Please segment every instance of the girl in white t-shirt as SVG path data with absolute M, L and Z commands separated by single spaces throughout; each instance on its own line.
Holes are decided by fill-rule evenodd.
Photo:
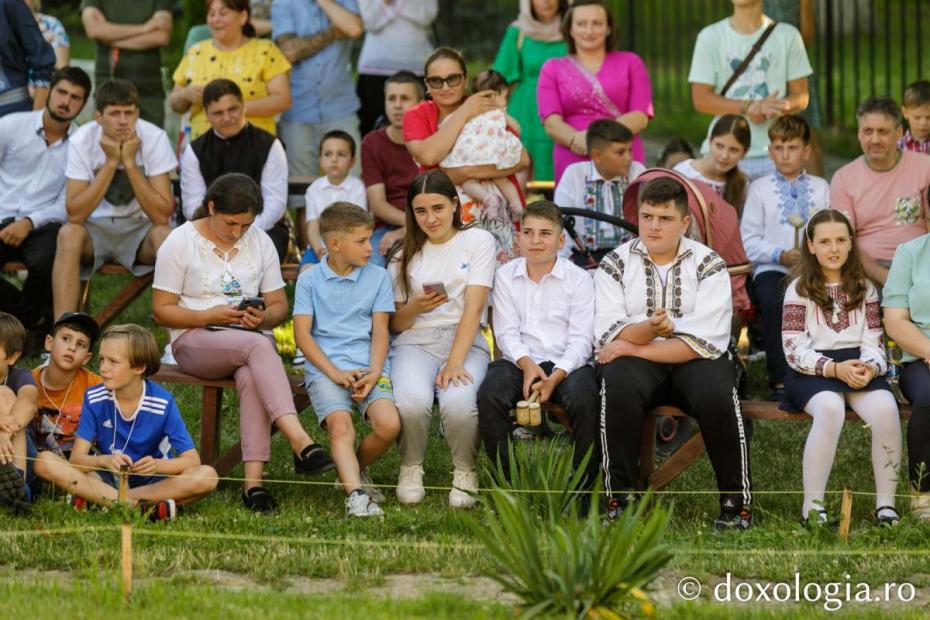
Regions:
M 402 424 L 398 447 L 402 459 L 396 495 L 402 504 L 416 504 L 424 499 L 423 466 L 434 396 L 438 399 L 444 434 L 451 451 L 454 466 L 453 489 L 448 496 L 451 507 L 471 507 L 475 500 L 468 493 L 477 490 L 478 478 L 475 467 L 478 441 L 477 391 L 484 377 L 489 361 L 488 346 L 480 332 L 494 276 L 496 247 L 492 234 L 477 228 L 463 229 L 456 187 L 445 173 L 434 169 L 419 175 L 407 191 L 406 232 L 401 253 L 388 264 L 395 291 L 396 311 L 390 322 L 391 331 L 396 334 L 391 351 L 391 379 Z
M 739 162 L 745 157 L 751 146 L 751 130 L 748 122 L 743 116 L 732 114 L 720 117 L 714 125 L 709 136 L 709 151 L 696 159 L 687 159 L 674 166 L 674 170 L 690 178 L 702 181 L 710 186 L 740 214 L 746 197 L 749 179 L 738 167 Z

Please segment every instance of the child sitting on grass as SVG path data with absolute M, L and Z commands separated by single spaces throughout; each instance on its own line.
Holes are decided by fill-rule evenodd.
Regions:
M 337 202 L 325 208 L 319 219 L 319 228 L 328 252 L 317 267 L 300 275 L 296 286 L 294 316 L 295 341 L 309 363 L 305 364 L 306 385 L 313 408 L 320 424 L 327 432 L 339 478 L 347 495 L 345 502 L 347 516 L 384 516 L 378 504 L 383 498 L 366 473 L 366 468 L 391 447 L 400 430 L 399 414 L 395 406 L 387 359 L 389 342 L 388 321 L 395 308 L 392 284 L 385 269 L 368 263 L 372 252 L 370 241 L 374 226 L 373 217 L 360 207 L 349 203 Z M 373 431 L 364 437 L 356 450 L 352 416 L 354 402 Z
M 38 411 L 33 423 L 33 432 L 34 448 L 40 451 L 49 450 L 65 458 L 69 457 L 72 449 L 86 390 L 101 383 L 101 377 L 84 366 L 92 359 L 92 350 L 100 334 L 100 329 L 94 318 L 84 313 L 70 312 L 64 314 L 54 323 L 50 335 L 46 336 L 45 347 L 50 357 L 47 365 L 40 366 L 31 371 L 38 390 Z M 35 456 L 35 450 L 30 450 L 30 456 Z
M 0 505 L 19 511 L 28 509 L 31 498 L 29 489 L 24 482 L 31 474 L 27 469 L 26 449 L 27 445 L 27 428 L 36 413 L 37 392 L 32 376 L 28 370 L 14 366 L 22 354 L 26 338 L 25 328 L 15 316 L 0 311 Z
M 124 465 L 130 471 L 127 500 L 154 520 L 168 520 L 176 517 L 176 505 L 193 502 L 211 493 L 217 485 L 217 473 L 210 465 L 203 466 L 172 394 L 147 377 L 159 369 L 159 349 L 152 334 L 138 325 L 129 324 L 109 327 L 102 335 L 99 356 L 103 384 L 87 390 L 72 452 L 68 461 L 50 451 L 41 452 L 35 465 L 37 475 L 69 493 L 71 503 L 80 509 L 88 502 L 106 505 L 118 500 L 118 476 Z M 98 454 L 90 454 L 93 446 Z

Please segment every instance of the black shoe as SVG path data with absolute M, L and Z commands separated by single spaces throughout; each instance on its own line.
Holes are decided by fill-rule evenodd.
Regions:
M 8 508 L 15 513 L 22 514 L 31 512 L 32 507 L 27 498 L 25 483 L 18 469 L 11 462 L 0 466 L 0 506 Z
M 895 508 L 891 506 L 882 506 L 876 509 L 875 516 L 877 524 L 881 527 L 893 527 L 898 525 L 900 518 Z M 894 514 L 888 514 L 889 512 Z
M 604 523 L 606 525 L 622 517 L 623 513 L 627 508 L 627 502 L 623 502 L 619 497 L 610 497 L 608 500 L 608 508 L 605 516 Z
M 314 476 L 322 474 L 331 470 L 336 467 L 335 463 L 321 446 L 317 444 L 311 444 L 304 448 L 299 457 L 295 454 L 294 459 L 295 474 Z
M 258 513 L 266 513 L 275 511 L 278 507 L 277 503 L 270 492 L 265 487 L 257 486 L 249 489 L 242 494 L 243 504 L 252 511 Z
M 780 387 L 778 388 L 773 388 L 773 390 L 769 396 L 768 400 L 773 401 L 777 403 L 784 401 L 786 398 L 786 392 L 784 387 Z
M 714 523 L 714 528 L 721 531 L 730 530 L 746 530 L 753 526 L 753 521 L 752 516 L 749 510 L 744 509 L 737 511 L 732 511 L 724 509 L 717 518 Z

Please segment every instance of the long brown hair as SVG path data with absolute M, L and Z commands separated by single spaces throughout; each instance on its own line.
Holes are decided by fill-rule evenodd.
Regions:
M 748 122 L 742 115 L 728 114 L 720 117 L 714 125 L 709 136 L 708 143 L 718 136 L 732 135 L 745 150 L 744 157 L 751 147 L 751 130 Z M 726 175 L 723 198 L 741 214 L 749 179 L 736 164 Z
M 460 206 L 455 185 L 445 173 L 438 169 L 432 169 L 419 174 L 409 186 L 406 202 L 405 227 L 406 232 L 403 240 L 400 258 L 396 258 L 399 262 L 398 277 L 405 302 L 410 298 L 409 266 L 414 257 L 422 248 L 427 240 L 427 236 L 416 221 L 413 208 L 413 199 L 420 194 L 440 194 L 453 204 L 453 214 L 452 227 L 457 230 L 463 229 Z
M 843 309 L 850 311 L 860 306 L 865 296 L 867 285 L 866 275 L 860 256 L 853 229 L 848 219 L 839 211 L 832 209 L 825 209 L 818 212 L 809 220 L 805 229 L 805 238 L 813 244 L 815 228 L 818 224 L 831 222 L 844 223 L 852 242 L 848 257 L 841 269 L 841 290 L 846 293 L 847 299 Z M 794 270 L 799 279 L 796 288 L 799 295 L 811 299 L 827 313 L 831 311 L 833 301 L 826 289 L 826 283 L 822 268 L 816 257 L 809 249 L 807 243 L 802 243 L 801 248 L 801 258 Z

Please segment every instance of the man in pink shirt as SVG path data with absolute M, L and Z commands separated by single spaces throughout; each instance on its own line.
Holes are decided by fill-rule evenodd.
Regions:
M 830 207 L 844 213 L 850 220 L 855 230 L 864 265 L 869 276 L 879 286 L 884 285 L 895 250 L 901 244 L 927 233 L 928 188 L 930 188 L 930 156 L 900 149 L 896 146 L 903 134 L 902 115 L 899 107 L 890 97 L 869 97 L 857 108 L 858 136 L 863 155 L 835 172 L 830 185 Z

